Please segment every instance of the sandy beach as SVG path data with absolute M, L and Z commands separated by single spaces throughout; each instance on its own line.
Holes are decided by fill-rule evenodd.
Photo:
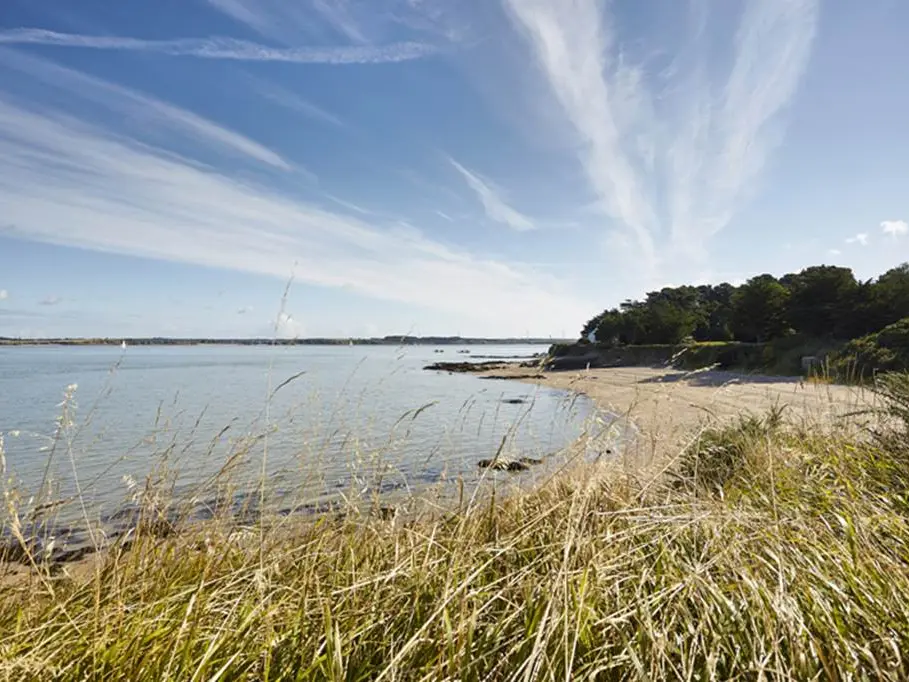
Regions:
M 589 369 L 584 371 L 561 371 L 537 373 L 525 367 L 506 367 L 483 374 L 487 378 L 518 380 L 582 394 L 593 400 L 599 408 L 627 419 L 638 431 L 637 455 L 649 459 L 661 451 L 673 449 L 707 423 L 733 419 L 743 414 L 764 414 L 774 406 L 785 406 L 788 420 L 807 420 L 819 427 L 832 427 L 843 423 L 843 416 L 873 405 L 874 394 L 859 387 L 809 382 L 797 377 L 762 376 L 718 371 L 687 372 L 669 369 L 633 367 Z

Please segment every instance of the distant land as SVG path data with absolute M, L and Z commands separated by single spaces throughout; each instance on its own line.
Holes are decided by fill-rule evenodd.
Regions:
M 194 345 L 384 345 L 462 345 L 539 345 L 569 342 L 573 341 L 549 338 L 469 338 L 456 336 L 448 337 L 387 336 L 371 338 L 308 338 L 286 339 L 252 338 L 238 339 L 149 337 L 145 338 L 23 338 L 0 337 L 0 346 L 51 345 L 79 346 L 98 345 L 120 345 L 124 343 L 129 346 L 173 345 L 177 346 Z

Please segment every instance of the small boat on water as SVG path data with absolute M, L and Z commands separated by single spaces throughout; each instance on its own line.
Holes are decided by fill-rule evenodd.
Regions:
M 126 341 L 124 339 L 121 343 L 121 349 L 126 349 L 127 345 Z

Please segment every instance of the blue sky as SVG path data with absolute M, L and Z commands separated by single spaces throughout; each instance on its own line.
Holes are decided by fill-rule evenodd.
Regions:
M 909 85 L 907 81 L 909 4 L 898 0 L 690 0 L 157 0 L 3 0 L 0 16 L 0 335 L 219 336 L 271 335 L 338 336 L 386 334 L 575 335 L 584 321 L 607 306 L 662 285 L 743 280 L 764 271 L 779 274 L 822 262 L 847 265 L 867 279 L 909 258 Z M 285 283 L 294 280 L 280 317 Z

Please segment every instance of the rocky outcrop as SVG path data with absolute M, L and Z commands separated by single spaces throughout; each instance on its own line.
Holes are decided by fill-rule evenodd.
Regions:
M 437 371 L 446 371 L 450 373 L 479 373 L 502 369 L 508 366 L 508 363 L 498 362 L 439 362 L 424 367 L 424 370 Z
M 546 362 L 545 369 L 554 371 L 575 370 L 577 369 L 596 368 L 604 366 L 604 360 L 602 356 L 598 354 L 589 354 L 577 356 L 570 355 L 550 358 Z
M 541 464 L 543 460 L 526 457 L 522 457 L 516 460 L 505 460 L 497 458 L 493 459 L 483 459 L 478 462 L 479 467 L 493 470 L 502 471 L 517 472 L 524 471 L 535 465 Z

